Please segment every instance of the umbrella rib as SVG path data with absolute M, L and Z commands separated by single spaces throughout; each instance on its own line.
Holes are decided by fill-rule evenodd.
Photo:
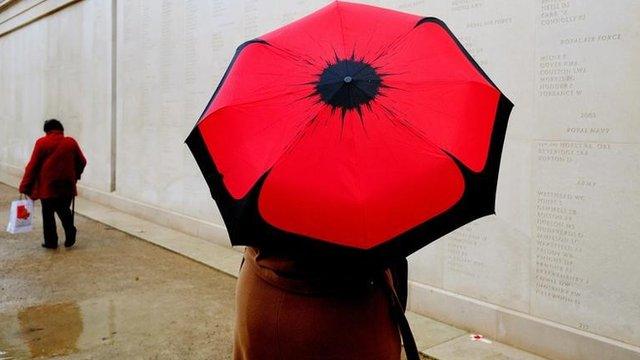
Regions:
M 342 89 L 342 86 L 338 86 L 340 87 L 336 87 L 336 89 L 331 93 L 327 96 L 327 99 L 331 100 L 337 93 L 339 91 Z
M 317 125 L 317 121 L 319 117 L 320 113 L 323 109 L 322 105 L 316 112 L 314 116 L 309 119 L 298 132 L 294 138 L 286 145 L 284 153 L 290 153 L 295 147 L 303 138 L 311 128 L 312 125 Z
M 452 114 L 430 107 L 425 106 L 425 108 L 426 108 L 440 114 L 454 118 L 459 119 L 462 117 Z M 408 103 L 410 102 L 403 101 L 400 99 L 396 99 L 397 102 L 401 102 L 410 106 L 414 104 Z
M 263 102 L 275 99 L 281 97 L 298 93 L 304 91 L 308 91 L 308 89 L 299 89 L 299 90 L 287 92 L 288 93 L 283 93 L 271 96 L 266 98 L 250 101 L 241 102 L 228 104 L 221 106 L 213 111 L 207 115 L 207 117 L 212 115 L 219 111 L 227 108 L 243 106 L 252 105 Z
M 382 17 L 378 17 L 375 23 L 373 24 L 372 29 L 374 29 L 370 32 L 370 36 L 364 48 L 366 52 L 360 57 L 364 60 L 369 54 L 371 50 L 370 48 L 371 42 L 374 38 L 374 34 L 376 34 L 378 29 L 378 25 L 380 24 Z
M 416 28 L 414 27 L 403 33 L 399 35 L 393 40 L 386 45 L 381 47 L 374 55 L 376 57 L 370 62 L 373 63 L 383 58 L 383 57 L 391 55 L 391 51 L 399 44 L 403 42 L 403 40 Z
M 293 50 L 282 47 L 269 43 L 269 46 L 275 50 L 274 54 L 281 57 L 292 61 L 294 66 L 304 67 L 309 65 L 318 71 L 323 71 L 324 65 L 316 63 L 316 59 L 310 56 L 304 55 L 306 54 L 296 52 Z M 309 35 L 315 42 L 315 39 Z M 281 52 L 285 54 L 281 54 Z M 321 58 L 323 61 L 325 60 Z
M 340 9 L 340 2 L 336 0 L 335 4 L 336 8 L 336 12 L 338 13 L 340 28 L 340 32 L 342 39 L 342 47 L 343 55 L 345 54 L 346 48 L 346 42 L 344 34 L 344 29 L 343 22 L 342 13 Z
M 303 59 L 305 63 L 313 63 L 313 65 L 317 65 L 313 62 L 316 60 L 312 57 L 302 53 L 294 52 L 293 50 L 278 46 L 271 43 L 268 43 L 269 46 L 274 49 L 282 52 L 288 55 L 288 57 L 294 60 L 299 60 Z M 285 56 L 276 52 L 276 54 L 282 57 L 286 57 Z
M 430 139 L 421 131 L 413 126 L 410 121 L 404 120 L 402 118 L 395 116 L 395 112 L 383 104 L 379 102 L 376 103 L 380 106 L 385 110 L 384 112 L 389 120 L 394 124 L 398 124 L 407 130 L 413 135 L 417 137 L 425 142 L 438 149 L 442 150 L 442 148 Z M 446 154 L 441 156 L 446 157 Z

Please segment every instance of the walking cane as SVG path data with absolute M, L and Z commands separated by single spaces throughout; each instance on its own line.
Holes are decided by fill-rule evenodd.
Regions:
M 72 199 L 72 204 L 71 208 L 72 212 L 72 225 L 76 224 L 75 223 L 75 196 L 73 196 Z

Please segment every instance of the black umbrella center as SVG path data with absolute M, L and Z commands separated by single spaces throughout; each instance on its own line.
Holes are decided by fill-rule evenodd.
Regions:
M 339 107 L 344 110 L 357 109 L 373 100 L 378 93 L 381 83 L 381 78 L 373 67 L 364 62 L 353 59 L 348 59 L 344 60 L 338 60 L 336 63 L 328 65 L 323 71 L 316 85 L 316 89 L 322 100 L 329 105 L 335 108 Z

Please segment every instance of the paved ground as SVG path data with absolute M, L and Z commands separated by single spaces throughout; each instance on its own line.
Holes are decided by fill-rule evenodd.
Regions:
M 71 359 L 231 359 L 235 277 L 241 257 L 238 252 L 155 224 L 81 198 L 76 206 L 82 213 L 103 223 L 77 215 L 76 224 L 79 229 L 78 244 L 72 249 L 46 250 L 40 247 L 41 240 L 40 209 L 36 208 L 36 228 L 29 234 L 11 235 L 0 229 L 0 360 L 53 357 Z M 545 360 L 539 357 L 494 341 L 476 341 L 464 330 L 409 312 L 408 316 L 419 347 L 427 359 L 446 360 Z M 4 227 L 10 203 L 18 195 L 15 189 L 0 183 L 0 226 Z
M 231 354 L 235 278 L 99 223 L 77 215 L 78 243 L 73 249 L 46 250 L 40 247 L 41 239 L 40 210 L 37 206 L 36 228 L 32 233 L 15 235 L 0 231 L 0 359 L 61 356 L 71 359 L 95 358 L 100 359 L 136 358 L 147 359 L 187 358 L 192 359 L 229 359 Z M 0 184 L 0 226 L 5 227 L 10 201 L 18 196 L 14 189 Z

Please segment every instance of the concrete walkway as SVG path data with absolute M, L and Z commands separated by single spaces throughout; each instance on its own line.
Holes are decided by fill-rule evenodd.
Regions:
M 0 236 L 0 359 L 65 356 L 71 359 L 229 359 L 232 347 L 235 278 L 105 225 L 77 215 L 78 243 L 73 249 L 46 250 L 40 247 L 41 239 L 39 206 L 36 210 L 36 229 L 29 234 L 11 235 L 3 231 Z M 10 201 L 16 197 L 15 189 L 0 185 L 0 225 L 5 226 Z
M 241 256 L 239 252 L 207 242 L 80 198 L 76 203 L 77 212 L 84 215 L 75 217 L 79 231 L 77 246 L 71 249 L 46 250 L 40 247 L 41 239 L 40 208 L 36 208 L 36 226 L 33 233 L 14 235 L 3 232 L 0 236 L 0 360 L 60 356 L 71 359 L 104 359 L 125 358 L 148 359 L 231 359 L 235 277 Z M 540 360 L 544 358 L 486 339 L 476 339 L 467 332 L 419 315 L 408 313 L 423 358 L 443 360 L 480 359 Z M 0 184 L 0 219 L 8 219 L 9 202 L 18 196 L 14 188 Z

